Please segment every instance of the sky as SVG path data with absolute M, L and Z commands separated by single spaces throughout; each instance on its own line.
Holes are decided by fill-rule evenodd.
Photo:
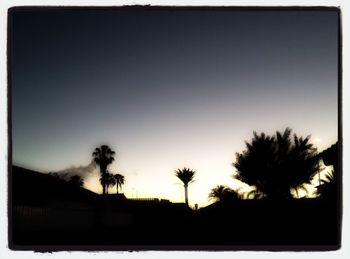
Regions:
M 155 197 L 169 199 L 174 202 L 183 202 L 184 194 L 182 184 L 174 175 L 174 171 L 185 166 L 196 170 L 196 181 L 189 186 L 189 203 L 207 205 L 210 189 L 220 184 L 236 188 L 240 185 L 233 179 L 235 154 L 245 149 L 245 141 L 250 141 L 254 131 L 272 134 L 277 130 L 283 131 L 289 125 L 298 136 L 312 135 L 311 140 L 321 151 L 336 142 L 338 129 L 337 93 L 338 87 L 338 14 L 334 11 L 316 11 L 188 10 L 151 10 L 111 9 L 107 10 L 53 11 L 18 11 L 14 13 L 11 40 L 12 140 L 13 163 L 43 172 L 76 170 L 86 175 L 85 187 L 100 193 L 102 189 L 98 182 L 98 169 L 90 170 L 91 155 L 95 147 L 107 143 L 116 153 L 116 160 L 109 168 L 111 172 L 124 174 L 126 182 L 122 189 L 127 197 Z

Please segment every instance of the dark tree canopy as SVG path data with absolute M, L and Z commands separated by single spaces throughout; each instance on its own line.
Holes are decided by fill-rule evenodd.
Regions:
M 237 170 L 237 174 L 235 178 L 257 188 L 257 190 L 265 194 L 268 199 L 283 199 L 291 197 L 291 189 L 298 190 L 303 183 L 309 182 L 319 169 L 319 161 L 316 148 L 310 143 L 310 136 L 303 138 L 296 135 L 291 136 L 291 128 L 286 128 L 284 132 L 278 132 L 273 136 L 268 136 L 262 132 L 259 136 L 255 131 L 251 143 L 246 142 L 246 150 L 241 153 L 236 153 L 236 161 L 232 164 Z
M 124 185 L 125 181 L 125 177 L 123 175 L 119 174 L 116 174 L 113 176 L 114 178 L 117 191 L 117 193 L 119 193 L 119 189 L 122 189 L 122 185 Z
M 100 168 L 101 172 L 102 173 L 106 173 L 107 169 L 107 166 L 113 162 L 114 160 L 115 153 L 110 147 L 106 145 L 102 145 L 101 147 L 97 147 L 93 153 L 92 152 L 93 160 Z
M 114 175 L 108 172 L 107 172 L 103 174 L 100 179 L 99 179 L 102 186 L 105 186 L 105 193 L 103 194 L 108 194 L 108 190 L 109 188 L 114 186 L 116 183 L 116 179 L 115 181 Z
M 69 182 L 71 184 L 78 187 L 82 187 L 84 185 L 84 181 L 82 177 L 78 175 L 74 175 L 70 177 Z
M 334 171 L 331 171 L 333 172 L 327 174 L 325 178 L 326 179 L 321 180 L 320 185 L 319 184 L 316 188 L 316 194 L 321 198 L 327 200 L 333 201 L 334 202 L 336 201 L 337 191 L 337 182 L 336 175 Z
M 188 186 L 189 183 L 193 182 L 195 173 L 195 171 L 189 168 L 184 167 L 183 169 L 178 169 L 175 171 L 175 175 L 182 181 L 185 186 Z
M 240 195 L 235 191 L 228 187 L 223 185 L 219 185 L 214 188 L 211 191 L 208 196 L 209 199 L 213 199 L 218 202 L 232 202 L 232 201 L 241 199 Z
M 339 146 L 338 142 L 337 142 L 327 149 L 318 154 L 320 155 L 319 156 L 323 161 L 325 165 L 333 165 L 333 171 L 327 174 L 325 179 L 321 180 L 319 185 L 316 188 L 316 193 L 321 199 L 326 200 L 330 202 L 336 202 L 337 196 L 339 193 L 340 187 L 338 174 L 339 176 L 338 159 L 338 154 Z

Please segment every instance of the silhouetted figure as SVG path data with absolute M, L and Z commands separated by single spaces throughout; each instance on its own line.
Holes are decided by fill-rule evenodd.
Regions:
M 103 179 L 106 178 L 107 170 L 108 165 L 112 163 L 114 160 L 115 153 L 110 147 L 106 145 L 102 145 L 101 147 L 96 148 L 94 152 L 92 153 L 93 159 L 93 160 L 100 168 L 101 177 L 102 181 L 100 181 L 103 189 L 103 194 L 106 194 L 106 190 L 107 186 L 106 183 L 108 182 Z
M 117 194 L 119 194 L 119 188 L 122 189 L 122 185 L 124 185 L 125 181 L 125 177 L 123 175 L 119 174 L 116 174 L 112 177 L 114 177 L 116 183 L 115 183 L 117 191 Z
M 252 186 L 256 186 L 258 192 L 262 192 L 268 198 L 274 200 L 292 198 L 291 189 L 298 190 L 303 183 L 309 182 L 319 169 L 319 160 L 316 156 L 316 148 L 309 142 L 310 136 L 305 137 L 307 138 L 298 137 L 294 134 L 293 139 L 291 136 L 291 129 L 287 128 L 283 133 L 277 131 L 275 136 L 268 136 L 263 133 L 259 136 L 255 131 L 251 143 L 246 142 L 246 150 L 241 153 L 236 153 L 236 161 L 232 164 L 237 170 L 236 178 Z
M 191 169 L 185 167 L 182 169 L 178 169 L 175 171 L 175 175 L 182 181 L 184 185 L 185 195 L 185 202 L 188 207 L 188 185 L 194 181 L 194 179 L 195 171 Z

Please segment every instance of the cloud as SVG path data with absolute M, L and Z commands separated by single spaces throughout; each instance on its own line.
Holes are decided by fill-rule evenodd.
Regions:
M 55 172 L 59 177 L 64 179 L 67 180 L 72 176 L 75 175 L 81 176 L 84 179 L 86 179 L 91 176 L 94 172 L 96 168 L 95 164 L 92 161 L 91 163 L 85 166 L 72 166 L 68 168 L 64 169 L 60 171 Z

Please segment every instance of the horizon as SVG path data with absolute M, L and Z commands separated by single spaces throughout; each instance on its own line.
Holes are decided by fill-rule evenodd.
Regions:
M 68 178 L 65 178 L 65 174 L 69 177 L 74 175 L 78 175 L 82 177 L 84 181 L 84 183 L 82 187 L 93 192 L 97 194 L 102 194 L 102 188 L 98 181 L 98 179 L 100 176 L 98 165 L 93 165 L 93 161 L 87 166 L 74 166 L 68 167 L 62 170 L 56 171 L 43 171 L 39 169 L 28 167 L 18 164 L 13 164 L 11 165 L 45 174 L 57 173 L 60 175 L 60 179 L 68 181 Z M 135 189 L 131 192 L 124 193 L 123 189 L 119 190 L 119 194 L 123 194 L 128 199 L 147 199 L 152 198 L 169 200 L 171 202 L 180 203 L 184 203 L 183 198 L 172 199 L 172 197 L 152 196 L 139 196 Z M 231 176 L 231 180 L 236 184 L 231 185 L 233 188 L 233 190 L 237 190 L 241 193 L 247 193 L 254 188 L 238 180 L 234 179 L 234 172 Z M 300 190 L 302 195 L 300 198 L 306 197 L 309 198 L 313 198 L 317 197 L 312 193 L 316 190 L 315 186 L 317 186 L 319 179 L 315 175 L 314 179 L 306 187 L 310 193 L 308 195 L 304 190 Z M 323 171 L 320 171 L 321 179 L 325 179 L 325 175 L 329 173 L 333 170 L 333 166 L 327 166 L 321 161 L 321 169 L 323 166 Z M 199 204 L 192 201 L 194 207 L 195 203 L 196 204 L 200 205 L 199 208 L 207 206 L 215 202 L 215 200 L 210 200 L 208 197 L 208 202 Z M 117 194 L 116 189 L 113 187 L 109 189 L 108 194 Z M 330 147 L 330 146 L 322 150 L 318 150 L 318 154 L 319 153 L 325 150 Z M 177 180 L 181 186 L 182 184 L 178 178 Z M 242 199 L 250 199 L 246 197 Z M 91 169 L 92 165 L 95 168 Z M 87 187 L 87 182 L 89 183 Z
M 196 203 L 202 206 L 209 204 L 208 195 L 211 189 L 221 184 L 234 188 L 240 187 L 233 178 L 235 153 L 245 150 L 245 141 L 251 141 L 253 131 L 271 134 L 289 127 L 299 136 L 312 135 L 311 142 L 321 151 L 338 141 L 338 13 L 334 11 L 297 11 L 293 10 L 277 11 L 213 11 L 177 10 L 173 12 L 143 10 L 133 11 L 120 9 L 105 11 L 35 11 L 15 12 L 13 18 L 11 79 L 12 91 L 12 141 L 13 163 L 30 169 L 51 172 L 63 171 L 75 167 L 86 167 L 91 163 L 93 149 L 105 143 L 116 152 L 116 159 L 110 166 L 111 172 L 124 174 L 126 182 L 122 190 L 127 197 L 151 197 L 168 199 L 173 202 L 184 202 L 183 186 L 173 173 L 178 168 L 188 167 L 197 171 L 194 183 L 189 186 L 189 199 L 191 206 Z M 96 192 L 101 193 L 98 172 L 87 173 L 84 187 Z

